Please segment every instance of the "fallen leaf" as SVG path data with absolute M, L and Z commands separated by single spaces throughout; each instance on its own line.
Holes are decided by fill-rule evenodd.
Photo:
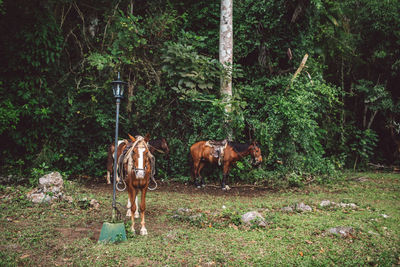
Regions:
M 31 255 L 28 254 L 24 254 L 26 255 L 22 255 L 20 258 L 20 259 L 24 259 L 29 257 Z
M 306 243 L 309 244 L 313 244 L 313 242 L 309 240 L 305 240 Z
M 299 254 L 301 256 L 303 256 L 303 252 L 300 251 Z

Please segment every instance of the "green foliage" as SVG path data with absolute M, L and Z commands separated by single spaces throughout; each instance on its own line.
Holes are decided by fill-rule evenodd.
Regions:
M 169 80 L 172 89 L 176 91 L 179 94 L 194 97 L 203 92 L 208 94 L 212 93 L 216 94 L 218 91 L 219 80 L 222 74 L 222 68 L 220 63 L 216 60 L 205 56 L 199 55 L 193 46 L 183 45 L 179 43 L 169 43 L 163 52 L 162 58 L 163 62 L 162 70 L 167 74 L 166 76 Z
M 253 169 L 247 160 L 240 161 L 231 173 L 231 179 L 254 183 L 290 184 L 298 186 L 310 181 L 327 182 L 337 169 L 350 166 L 365 166 L 370 161 L 389 156 L 384 147 L 394 147 L 385 123 L 390 118 L 398 122 L 398 87 L 400 64 L 399 35 L 400 5 L 398 1 L 367 0 L 362 6 L 358 0 L 342 1 L 266 1 L 244 0 L 234 4 L 234 41 L 233 86 L 232 113 L 224 114 L 226 104 L 219 94 L 220 77 L 226 74 L 218 61 L 220 2 L 204 1 L 170 1 L 161 5 L 159 1 L 134 2 L 125 0 L 114 3 L 105 0 L 84 2 L 48 0 L 44 1 L 0 0 L 1 59 L 4 66 L 0 70 L 0 119 L 1 171 L 28 174 L 39 171 L 43 165 L 64 171 L 69 175 L 84 174 L 103 177 L 107 145 L 112 141 L 115 124 L 115 105 L 109 82 L 115 79 L 118 70 L 128 85 L 121 107 L 120 136 L 150 133 L 153 138 L 166 137 L 171 149 L 170 162 L 161 156 L 156 159 L 162 177 L 188 180 L 189 170 L 188 149 L 197 140 L 226 138 L 226 121 L 230 122 L 234 141 L 247 142 L 255 138 L 261 145 L 264 161 L 260 169 Z M 306 52 L 310 56 L 305 67 L 292 84 L 288 86 L 295 70 Z
M 372 82 L 364 80 L 360 80 L 356 86 L 355 85 L 355 90 L 357 93 L 363 100 L 365 107 L 366 108 L 371 111 L 378 112 L 378 111 L 387 112 L 393 108 L 393 103 L 390 95 L 383 85 L 376 85 L 374 86 Z
M 257 139 L 269 151 L 265 159 L 267 164 L 276 168 L 283 167 L 290 172 L 294 171 L 298 173 L 304 172 L 313 174 L 330 173 L 334 172 L 334 167 L 325 156 L 326 152 L 322 145 L 325 141 L 325 134 L 329 132 L 329 128 L 324 128 L 323 122 L 329 118 L 335 116 L 335 109 L 339 104 L 337 88 L 328 85 L 322 81 L 316 80 L 312 82 L 302 79 L 296 81 L 286 94 L 282 89 L 288 82 L 287 77 L 279 77 L 274 79 L 262 80 L 255 86 L 244 86 L 241 91 L 241 95 L 247 103 L 247 107 L 245 111 L 245 116 L 254 128 Z M 283 162 L 282 166 L 277 162 Z
M 100 71 L 107 67 L 112 68 L 119 67 L 123 64 L 130 65 L 135 65 L 139 59 L 137 58 L 136 53 L 137 49 L 147 44 L 147 39 L 143 37 L 144 35 L 144 28 L 139 24 L 143 19 L 139 16 L 135 16 L 131 14 L 126 15 L 121 11 L 115 18 L 112 24 L 112 31 L 117 33 L 116 37 L 112 39 L 112 42 L 105 53 L 92 52 L 88 57 L 89 64 L 95 67 Z
M 373 130 L 369 129 L 368 129 L 363 131 L 361 130 L 354 130 L 354 131 L 351 135 L 352 138 L 354 138 L 352 143 L 349 146 L 351 151 L 355 156 L 354 168 L 356 168 L 358 159 L 359 158 L 364 168 L 373 154 L 376 147 L 377 143 L 378 140 L 377 135 Z
M 31 174 L 29 179 L 29 183 L 32 187 L 36 187 L 38 184 L 40 176 L 41 177 L 49 172 L 49 166 L 46 165 L 46 163 L 41 163 L 38 168 L 33 167 L 31 171 Z
M 20 111 L 14 107 L 10 99 L 8 99 L 1 103 L 0 104 L 0 135 L 4 132 L 9 129 L 16 129 L 16 125 L 18 124 Z M 4 90 L 3 88 L 0 89 Z
M 222 218 L 225 218 L 229 220 L 229 223 L 233 223 L 234 225 L 238 226 L 242 224 L 241 216 L 239 212 L 238 211 L 234 211 L 228 208 L 226 208 L 222 210 L 221 215 Z

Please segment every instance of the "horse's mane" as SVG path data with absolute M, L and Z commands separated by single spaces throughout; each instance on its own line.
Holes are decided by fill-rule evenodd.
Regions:
M 229 141 L 228 144 L 232 147 L 234 151 L 238 153 L 243 153 L 241 152 L 247 151 L 250 145 L 251 144 L 245 143 L 238 143 Z
M 163 140 L 163 138 L 159 138 L 157 139 L 153 139 L 149 140 L 148 144 L 149 142 L 149 146 L 150 145 L 154 147 L 161 147 Z

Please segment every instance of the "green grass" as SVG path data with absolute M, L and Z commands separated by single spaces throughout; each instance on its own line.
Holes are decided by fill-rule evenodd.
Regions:
M 1 213 L 0 218 L 0 266 L 53 266 L 58 265 L 89 266 L 152 266 L 156 265 L 189 266 L 264 266 L 268 265 L 291 266 L 394 266 L 400 264 L 400 175 L 388 173 L 348 173 L 345 180 L 327 185 L 311 185 L 301 188 L 286 189 L 275 192 L 267 191 L 252 193 L 250 188 L 241 189 L 244 194 L 202 192 L 202 190 L 186 192 L 159 190 L 149 193 L 147 199 L 147 221 L 148 236 L 131 235 L 128 231 L 128 241 L 117 244 L 99 244 L 97 240 L 103 221 L 109 220 L 111 215 L 111 190 L 100 190 L 95 184 L 89 187 L 70 182 L 66 186 L 66 193 L 74 198 L 74 203 L 60 202 L 52 204 L 33 204 L 27 201 L 25 196 L 29 189 L 24 187 L 1 187 L 0 202 Z M 266 228 L 243 226 L 239 219 L 242 214 L 257 209 L 266 219 L 269 224 Z M 312 212 L 283 213 L 282 208 L 302 201 L 313 208 Z M 326 233 L 327 229 L 339 226 L 351 226 L 355 232 L 346 238 Z M 102 204 L 99 210 L 81 208 L 76 201 L 85 198 L 94 198 Z M 356 209 L 333 206 L 321 208 L 318 204 L 323 200 L 357 204 Z M 124 193 L 118 193 L 118 201 L 125 204 L 128 195 Z M 178 208 L 189 208 L 189 212 L 174 217 Z M 356 176 L 368 178 L 363 182 L 355 181 Z M 124 218 L 128 230 L 131 222 Z M 390 216 L 385 219 L 382 214 Z

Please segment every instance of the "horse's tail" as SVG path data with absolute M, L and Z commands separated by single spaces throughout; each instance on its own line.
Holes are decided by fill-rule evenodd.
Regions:
M 107 161 L 106 165 L 107 173 L 107 183 L 109 184 L 111 183 L 111 179 L 110 179 L 113 172 L 113 161 L 114 163 L 112 147 L 114 147 L 112 143 L 110 146 L 109 144 L 108 150 Z
M 188 156 L 188 160 L 190 167 L 190 175 L 193 180 L 194 173 L 193 162 L 193 160 L 189 149 Z
M 110 144 L 108 147 L 107 164 L 107 169 L 110 170 L 111 170 L 112 169 L 114 152 L 113 150 L 114 146 L 114 144 Z M 110 168 L 111 166 L 111 169 Z

